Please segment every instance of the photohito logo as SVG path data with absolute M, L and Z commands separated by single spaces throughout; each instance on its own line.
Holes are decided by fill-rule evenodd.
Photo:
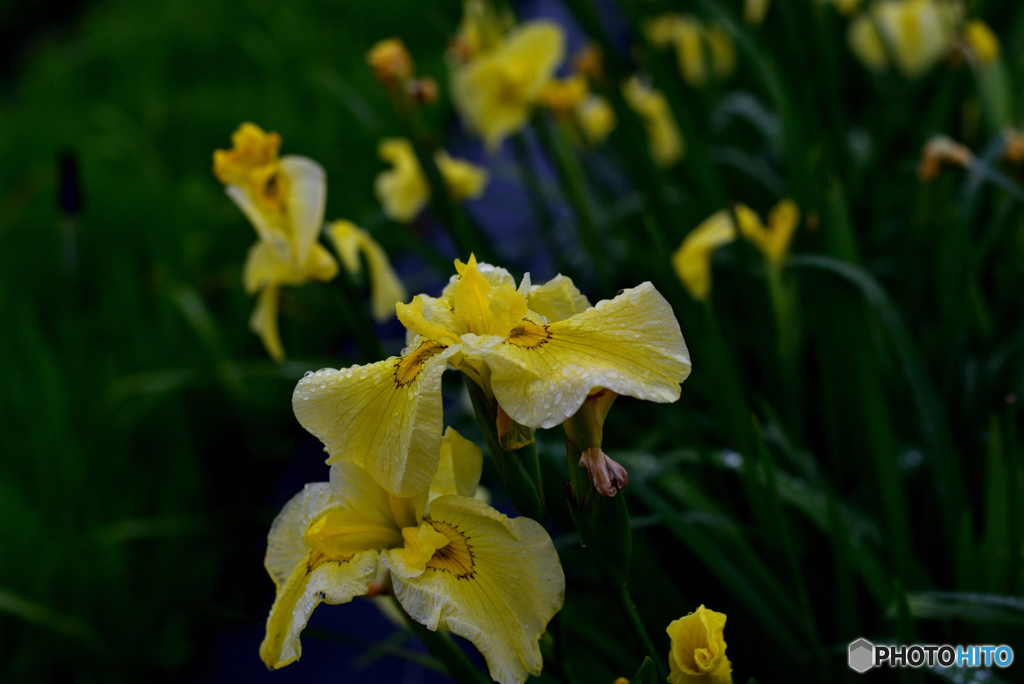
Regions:
M 995 667 L 1006 668 L 1012 664 L 1014 657 L 1013 649 L 1006 645 L 979 645 L 963 646 L 941 645 L 875 645 L 865 639 L 861 638 L 849 644 L 848 666 L 860 674 L 874 667 L 919 667 L 924 666 Z

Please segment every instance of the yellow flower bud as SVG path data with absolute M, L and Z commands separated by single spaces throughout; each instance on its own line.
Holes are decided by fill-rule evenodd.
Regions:
M 709 297 L 711 286 L 711 258 L 715 249 L 730 243 L 736 239 L 736 227 L 732 217 L 727 210 L 721 210 L 711 216 L 688 234 L 672 257 L 672 265 L 678 277 L 691 296 L 698 301 L 705 301 Z
M 723 635 L 727 615 L 708 610 L 702 604 L 696 611 L 671 623 L 666 630 L 672 640 L 669 655 L 670 674 L 669 681 L 673 684 L 732 684 L 731 664 L 725 653 L 726 645 Z
M 403 83 L 412 77 L 414 73 L 414 64 L 412 58 L 400 38 L 390 38 L 377 42 L 367 54 L 367 61 L 372 68 L 376 79 L 386 86 L 391 87 Z

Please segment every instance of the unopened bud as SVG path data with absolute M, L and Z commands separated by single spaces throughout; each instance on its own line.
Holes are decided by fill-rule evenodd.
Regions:
M 378 81 L 388 87 L 393 87 L 397 84 L 405 83 L 414 74 L 414 64 L 412 58 L 400 38 L 390 38 L 381 41 L 374 45 L 367 55 L 367 61 L 371 66 Z
M 578 464 L 587 469 L 588 474 L 592 487 L 602 496 L 606 498 L 612 498 L 621 490 L 625 488 L 628 481 L 628 474 L 623 467 L 605 454 L 600 448 L 595 447 L 586 450 L 582 453 Z
M 604 71 L 602 56 L 599 48 L 591 44 L 578 51 L 574 56 L 572 61 L 574 70 L 579 73 L 591 79 L 599 79 L 603 77 Z

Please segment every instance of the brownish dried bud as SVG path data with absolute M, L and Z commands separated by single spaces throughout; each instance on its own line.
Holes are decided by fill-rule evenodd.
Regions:
M 590 44 L 578 51 L 574 56 L 572 60 L 573 70 L 591 79 L 597 80 L 603 77 L 604 73 L 603 61 L 600 48 L 592 44 Z
M 435 80 L 429 77 L 425 77 L 409 81 L 407 87 L 410 94 L 419 104 L 430 105 L 437 101 L 438 95 L 438 86 Z
M 1008 128 L 1003 131 L 1003 135 L 1005 143 L 1003 154 L 1003 158 L 1008 162 L 1015 165 L 1019 165 L 1024 164 L 1024 134 L 1017 130 L 1012 128 Z
M 933 138 L 926 143 L 922 151 L 921 159 L 917 169 L 918 177 L 923 181 L 929 181 L 934 179 L 940 174 L 943 164 L 949 164 L 966 168 L 974 161 L 973 153 L 965 146 L 946 136 L 939 135 Z
M 586 450 L 581 455 L 579 465 L 587 469 L 588 475 L 592 486 L 600 495 L 606 498 L 612 498 L 628 484 L 628 474 L 623 467 L 605 454 L 600 448 L 595 447 Z

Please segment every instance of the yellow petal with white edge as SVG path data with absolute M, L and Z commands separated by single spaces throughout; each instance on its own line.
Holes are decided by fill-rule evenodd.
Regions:
M 481 475 L 483 456 L 476 444 L 464 438 L 451 427 L 447 427 L 442 440 L 438 470 L 430 487 L 430 500 L 445 495 L 458 495 L 471 497 L 475 495 Z
M 350 602 L 355 596 L 365 595 L 376 574 L 379 551 L 365 551 L 346 558 L 328 558 L 310 549 L 308 556 L 295 567 L 292 574 L 279 589 L 267 622 L 266 635 L 260 647 L 260 657 L 269 668 L 276 669 L 298 660 L 301 655 L 300 634 L 305 627 L 313 610 L 319 603 L 338 604 Z
M 624 291 L 614 299 L 601 301 L 594 307 L 569 319 L 543 326 L 525 322 L 514 328 L 511 335 L 500 344 L 464 352 L 468 356 L 475 353 L 486 362 L 491 371 L 491 386 L 495 396 L 506 413 L 517 422 L 530 427 L 551 428 L 576 413 L 592 389 L 602 386 L 619 394 L 661 403 L 675 402 L 680 396 L 680 384 L 689 374 L 691 366 L 687 348 L 670 305 L 650 282 Z
M 326 173 L 321 165 L 309 158 L 292 155 L 281 157 L 280 164 L 282 171 L 287 177 L 289 183 L 286 204 L 288 216 L 292 228 L 296 263 L 304 266 L 309 258 L 310 252 L 323 226 L 326 200 Z
M 301 425 L 323 442 L 329 455 L 327 462 L 350 461 L 366 469 L 378 484 L 397 496 L 411 496 L 427 489 L 437 469 L 442 429 L 441 376 L 451 355 L 458 351 L 458 346 L 449 347 L 427 340 L 404 357 L 393 357 L 370 365 L 339 370 L 323 369 L 300 380 L 293 394 L 293 409 Z
M 442 292 L 441 299 L 449 299 L 454 296 L 455 288 L 463 272 L 469 267 L 470 263 L 475 264 L 476 271 L 493 287 L 498 287 L 502 285 L 508 285 L 513 288 L 517 288 L 514 277 L 504 268 L 484 262 L 476 263 L 475 256 L 471 254 L 468 262 L 464 263 L 460 260 L 455 260 L 456 274 L 452 276 Z
M 264 288 L 258 295 L 257 304 L 250 319 L 250 329 L 260 337 L 269 355 L 276 361 L 281 361 L 284 357 L 284 352 L 280 337 L 278 325 L 278 314 L 280 290 L 279 286 L 274 283 Z
M 358 553 L 346 558 L 331 558 L 311 548 L 304 540 L 304 535 L 311 522 L 345 504 L 337 487 L 328 483 L 310 483 L 289 501 L 275 519 L 268 536 L 268 546 L 265 558 L 265 566 L 278 591 L 267 624 L 267 635 L 260 649 L 261 657 L 269 667 L 281 667 L 297 659 L 301 653 L 299 636 L 315 606 L 320 602 L 343 603 L 365 593 L 375 576 L 378 565 L 376 551 Z
M 575 286 L 571 278 L 560 274 L 543 285 L 535 285 L 530 287 L 527 297 L 527 305 L 530 310 L 544 317 L 550 322 L 555 322 L 567 319 L 591 307 L 590 302 Z
M 525 517 L 511 519 L 477 500 L 458 496 L 444 496 L 431 503 L 431 524 L 451 541 L 433 557 L 421 574 L 404 562 L 404 549 L 395 549 L 382 554 L 382 560 L 391 570 L 396 597 L 409 615 L 432 630 L 447 629 L 471 641 L 485 658 L 492 678 L 502 684 L 522 683 L 530 674 L 540 675 L 542 660 L 538 642 L 550 620 L 562 608 L 565 583 L 559 559 L 549 536 L 539 524 Z

